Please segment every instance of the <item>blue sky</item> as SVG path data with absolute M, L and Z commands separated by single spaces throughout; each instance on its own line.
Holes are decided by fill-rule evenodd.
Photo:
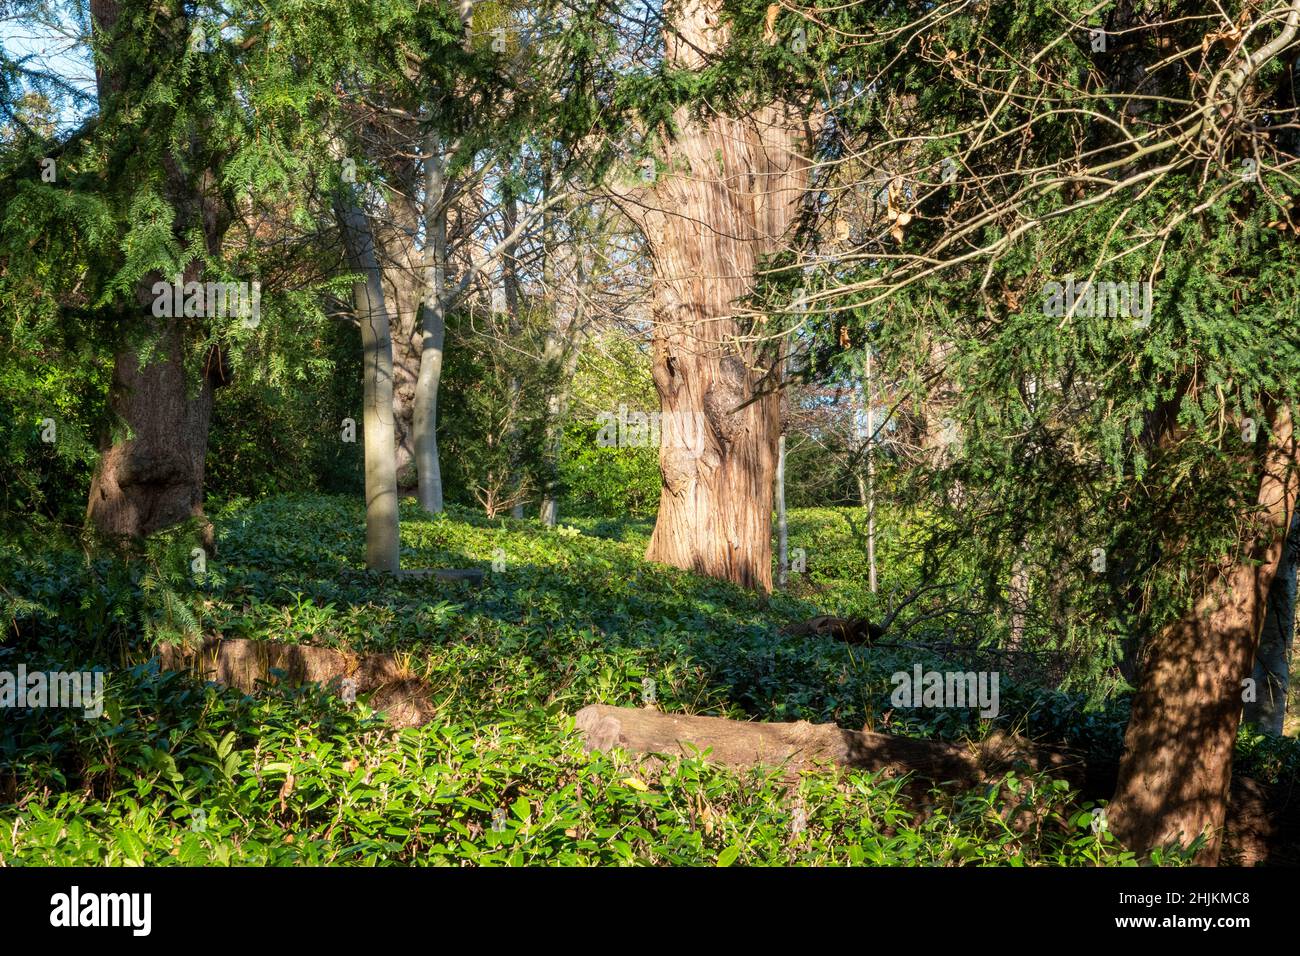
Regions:
M 6 59 L 11 61 L 28 58 L 23 65 L 26 71 L 52 74 L 74 89 L 93 97 L 95 92 L 94 72 L 91 64 L 88 45 L 82 41 L 80 27 L 67 7 L 61 4 L 53 11 L 44 11 L 41 17 L 12 12 L 0 20 L 0 49 Z M 84 118 L 83 114 L 69 98 L 60 103 L 60 123 L 66 127 L 78 125 Z M 50 17 L 50 13 L 60 14 L 57 20 Z

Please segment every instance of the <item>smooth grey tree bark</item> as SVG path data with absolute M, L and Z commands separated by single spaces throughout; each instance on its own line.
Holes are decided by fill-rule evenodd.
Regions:
M 563 440 L 564 416 L 567 410 L 571 383 L 576 373 L 582 338 L 581 322 L 576 316 L 571 324 L 571 338 L 554 329 L 549 333 L 544 358 L 548 366 L 559 368 L 558 380 L 547 400 L 547 431 L 544 452 L 550 473 L 558 469 Z M 555 527 L 558 519 L 559 495 L 553 479 L 544 487 L 539 510 L 539 519 L 545 527 Z
M 365 475 L 367 568 L 395 574 L 398 570 L 400 544 L 396 463 L 396 433 L 393 403 L 393 362 L 390 324 L 371 222 L 347 187 L 342 187 L 335 197 L 335 211 L 351 269 L 364 277 L 353 285 L 354 308 L 360 325 L 363 351 L 363 419 Z
M 563 426 L 579 358 L 587 333 L 585 297 L 587 278 L 583 251 L 572 238 L 568 243 L 557 238 L 557 216 L 548 211 L 543 215 L 543 285 L 551 294 L 550 322 L 543 357 L 544 366 L 556 374 L 548 375 L 551 391 L 547 398 L 547 424 L 543 453 L 545 457 L 547 478 L 539 507 L 539 519 L 545 527 L 555 527 L 558 520 L 559 496 L 557 475 L 563 444 Z M 554 193 L 549 167 L 544 174 L 544 194 L 548 197 Z
M 515 241 L 511 240 L 505 245 L 502 263 L 502 278 L 506 312 L 508 316 L 509 330 L 512 337 L 518 337 L 520 317 L 520 289 Z M 512 189 L 506 192 L 503 205 L 504 231 L 509 235 L 516 235 L 519 218 L 518 200 Z M 518 470 L 523 451 L 517 429 L 512 429 L 509 439 L 512 459 L 515 463 L 516 474 L 513 479 L 518 482 Z M 519 519 L 524 518 L 524 506 L 522 501 L 518 501 L 511 508 L 512 517 Z M 512 379 L 510 384 L 511 396 L 517 396 L 520 388 L 519 379 Z
M 425 156 L 423 221 L 424 243 L 422 267 L 423 275 L 420 303 L 421 347 L 412 413 L 418 500 L 426 512 L 436 514 L 444 510 L 444 493 L 437 439 L 438 407 L 437 403 L 445 351 L 446 318 L 450 311 L 475 281 L 492 263 L 512 254 L 518 240 L 528 227 L 530 220 L 510 219 L 511 227 L 499 243 L 487 250 L 481 260 L 473 256 L 463 274 L 453 283 L 448 280 L 448 215 L 458 184 L 447 176 L 449 161 L 458 147 L 456 143 L 449 144 L 433 129 L 424 136 L 422 147 Z M 549 201 L 538 214 L 550 206 Z
M 447 222 L 445 160 L 440 137 L 431 131 L 425 141 L 425 285 L 421 306 L 422 342 L 420 364 L 416 388 L 413 425 L 419 501 L 425 511 L 435 515 L 443 510 L 443 490 L 437 441 L 437 400 L 442 370 L 445 338 L 446 310 L 449 296 L 446 286 L 446 226 Z
M 778 439 L 778 450 L 775 477 L 775 492 L 777 519 L 778 547 L 778 586 L 782 588 L 787 587 L 789 570 L 788 547 L 788 530 L 785 491 L 786 437 L 783 430 Z

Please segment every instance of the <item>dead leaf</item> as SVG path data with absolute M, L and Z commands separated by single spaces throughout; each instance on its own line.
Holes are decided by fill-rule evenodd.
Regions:
M 294 789 L 295 778 L 292 772 L 287 772 L 285 780 L 279 792 L 279 808 L 282 813 L 286 810 L 286 798 L 291 795 Z
M 765 41 L 770 45 L 775 43 L 777 38 L 775 28 L 775 23 L 781 9 L 780 4 L 772 4 L 767 7 L 764 36 Z
M 1243 36 L 1243 32 L 1240 27 L 1234 26 L 1215 32 L 1206 34 L 1203 38 L 1201 46 L 1202 54 L 1206 54 L 1215 43 L 1223 43 L 1233 47 L 1239 44 Z

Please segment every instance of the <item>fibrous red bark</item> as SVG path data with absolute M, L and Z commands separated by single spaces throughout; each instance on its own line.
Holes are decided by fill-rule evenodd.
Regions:
M 788 104 L 770 104 L 741 115 L 677 113 L 677 133 L 662 158 L 653 183 L 624 205 L 645 235 L 653 265 L 653 376 L 661 403 L 661 500 L 646 558 L 766 591 L 771 589 L 771 515 L 779 430 L 779 393 L 775 384 L 780 347 L 747 339 L 754 325 L 739 318 L 762 258 L 784 247 L 806 190 L 807 124 L 801 111 Z M 679 69 L 695 69 L 726 40 L 717 0 L 689 0 L 673 10 L 666 34 L 666 62 Z
M 90 489 L 87 517 L 100 532 L 116 536 L 141 537 L 191 518 L 203 518 L 204 468 L 213 398 L 213 375 L 204 373 L 195 389 L 184 365 L 185 333 L 177 321 L 165 326 L 152 356 L 144 361 L 134 347 L 124 348 L 117 353 L 109 401 L 112 413 L 129 429 L 129 434 L 104 443 Z
M 1202 597 L 1186 613 L 1156 636 L 1147 650 L 1143 674 L 1133 704 L 1111 815 L 1113 831 L 1129 846 L 1139 851 L 1172 843 L 1187 844 L 1203 834 L 1209 839 L 1198 861 L 1211 866 L 1218 860 L 1231 780 L 1233 751 L 1243 709 L 1243 681 L 1251 676 L 1270 591 L 1296 505 L 1300 463 L 1289 409 L 1279 406 L 1270 417 L 1270 437 L 1261 468 L 1257 499 L 1258 526 L 1240 553 L 1219 568 Z
M 204 469 L 214 388 L 225 383 L 228 374 L 220 350 L 210 349 L 203 370 L 196 376 L 187 371 L 186 354 L 191 340 L 182 318 L 149 319 L 154 283 L 167 278 L 153 272 L 139 280 L 129 314 L 142 317 L 125 344 L 117 350 L 108 405 L 119 429 L 105 435 L 89 495 L 87 518 L 99 531 L 115 536 L 142 537 L 192 517 L 202 518 Z M 215 175 L 202 158 L 202 137 L 197 134 L 163 158 L 164 192 L 174 212 L 172 231 L 179 245 L 187 244 L 191 229 L 201 229 L 209 253 L 216 255 L 230 220 L 230 210 Z M 92 22 L 105 52 L 95 63 L 101 111 L 113 111 L 134 77 L 130 65 L 119 62 L 118 25 L 122 6 L 115 0 L 94 0 L 91 5 Z M 201 278 L 198 262 L 184 269 L 186 282 Z M 187 32 L 183 15 L 172 25 L 182 37 Z

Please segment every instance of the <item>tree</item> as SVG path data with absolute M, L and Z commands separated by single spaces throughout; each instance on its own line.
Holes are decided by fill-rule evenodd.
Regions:
M 1211 572 L 1211 581 L 1190 609 L 1162 629 L 1148 645 L 1142 683 L 1134 700 L 1111 816 L 1117 833 L 1129 846 L 1147 847 L 1184 842 L 1208 832 L 1213 859 L 1226 814 L 1234 745 L 1241 714 L 1242 686 L 1252 669 L 1273 581 L 1280 565 L 1300 486 L 1300 455 L 1289 409 L 1279 405 L 1269 416 L 1269 434 L 1259 471 L 1258 521 L 1228 564 Z M 1194 747 L 1195 761 L 1186 760 Z
M 363 277 L 355 283 L 353 297 L 361 332 L 363 356 L 363 430 L 364 434 L 367 568 L 395 574 L 399 567 L 400 544 L 397 485 L 395 417 L 393 409 L 393 355 L 390 323 L 371 222 L 346 186 L 341 185 L 334 204 L 350 267 Z M 341 146 L 334 151 L 339 158 L 344 154 Z
M 229 6 L 219 19 L 176 3 L 144 4 L 129 0 L 98 0 L 90 5 L 89 34 L 81 40 L 93 52 L 98 94 L 82 127 L 45 148 L 57 156 L 60 174 L 35 189 L 18 182 L 15 231 L 6 230 L 6 259 L 23 277 L 37 303 L 55 303 L 64 324 L 93 327 L 92 349 L 110 352 L 113 369 L 101 455 L 89 492 L 87 516 L 102 532 L 138 538 L 188 518 L 203 519 L 203 481 L 214 390 L 230 380 L 240 357 L 270 344 L 271 360 L 245 368 L 247 375 L 274 374 L 293 364 L 296 338 L 310 331 L 270 332 L 260 319 L 277 314 L 279 294 L 295 296 L 295 326 L 307 330 L 319 313 L 310 289 L 321 277 L 299 260 L 300 238 L 282 232 L 302 219 L 323 155 L 315 151 L 313 110 L 340 75 L 340 64 L 356 61 L 357 46 L 339 44 L 334 27 L 379 21 L 373 7 L 362 3 L 285 20 L 261 4 Z M 36 237 L 61 270 L 43 269 L 20 245 Z M 285 279 L 285 287 L 261 289 L 260 266 Z
M 560 51 L 546 49 L 532 33 L 552 30 L 552 7 L 533 8 L 525 15 L 504 4 L 485 2 L 441 8 L 421 17 L 417 43 L 409 35 L 375 37 L 374 61 L 396 65 L 352 89 L 347 109 L 363 127 L 360 143 L 376 193 L 371 215 L 385 291 L 393 305 L 394 379 L 398 474 L 403 483 L 415 480 L 421 506 L 434 514 L 443 508 L 443 483 L 438 448 L 438 393 L 443 369 L 447 316 L 500 267 L 508 312 L 517 324 L 521 306 L 520 247 L 559 196 L 545 196 L 540 203 L 526 204 L 524 194 L 534 188 L 529 176 L 512 168 L 529 162 L 521 143 L 531 138 L 565 137 L 565 128 L 555 122 L 575 61 Z
M 1243 722 L 1271 735 L 1281 736 L 1284 732 L 1290 683 L 1291 659 L 1294 634 L 1297 581 L 1297 565 L 1300 561 L 1300 511 L 1293 518 L 1287 537 L 1286 548 L 1268 595 L 1267 611 L 1252 676 L 1254 695 L 1247 696 L 1243 714 Z
M 768 101 L 730 115 L 708 103 L 695 112 L 682 105 L 672 115 L 673 128 L 657 161 L 642 168 L 653 184 L 620 194 L 622 207 L 643 232 L 653 267 L 653 370 L 662 413 L 660 459 L 663 483 L 658 516 L 645 557 L 764 591 L 770 591 L 772 499 L 780 428 L 777 378 L 780 349 L 738 315 L 755 287 L 761 263 L 784 248 L 806 192 L 808 135 L 803 113 L 792 104 Z M 703 71 L 728 42 L 720 2 L 674 5 L 664 24 L 664 59 L 670 70 Z
M 106 437 L 90 490 L 87 517 L 101 532 L 141 537 L 191 517 L 202 518 L 204 462 L 214 389 L 223 382 L 223 365 L 217 352 L 204 365 L 196 392 L 192 390 L 186 360 L 197 336 L 179 314 L 158 321 L 149 317 L 157 283 L 171 278 L 153 269 L 139 278 L 125 300 L 132 331 L 143 331 L 150 347 L 142 354 L 140 338 L 130 335 L 115 355 L 110 407 L 127 431 Z M 155 135 L 150 152 L 162 170 L 161 198 L 171 213 L 170 238 L 179 247 L 188 246 L 197 230 L 202 239 L 201 253 L 217 255 L 231 216 L 229 198 L 223 194 L 217 173 L 221 158 L 209 151 L 215 124 L 193 112 L 173 124 L 174 140 Z M 138 39 L 146 12 L 141 6 L 112 0 L 91 0 L 90 11 L 98 42 L 96 70 L 102 129 L 123 131 L 117 146 L 146 139 L 145 128 L 135 127 L 125 118 L 142 89 L 166 77 L 152 51 Z M 182 50 L 192 31 L 192 22 L 179 5 L 165 7 L 150 28 Z M 203 262 L 196 258 L 182 265 L 186 283 L 202 279 Z
M 1295 457 L 1290 428 L 1300 356 L 1290 325 L 1296 309 L 1294 201 L 1288 184 L 1297 160 L 1295 79 L 1286 62 L 1297 44 L 1300 4 L 1286 0 L 1259 8 L 1243 4 L 1199 19 L 1181 6 L 1161 11 L 1121 3 L 1093 22 L 1036 4 L 924 9 L 837 8 L 808 28 L 808 73 L 822 81 L 834 134 L 819 153 L 817 208 L 822 227 L 835 226 L 838 197 L 869 189 L 876 208 L 843 231 L 848 253 L 804 260 L 817 274 L 808 323 L 849 358 L 870 327 L 887 380 L 901 383 L 921 408 L 946 382 L 958 386 L 946 409 L 960 438 L 940 460 L 914 468 L 906 495 L 942 515 L 931 553 L 951 547 L 979 561 L 987 594 L 1014 592 L 1013 619 L 1041 618 L 1044 626 L 1022 631 L 1027 652 L 1043 637 L 1070 651 L 1075 679 L 1101 693 L 1120 683 L 1119 649 L 1137 656 L 1139 681 L 1110 825 L 1134 849 L 1204 837 L 1200 860 L 1216 861 L 1242 699 L 1294 503 Z M 841 34 L 873 39 L 844 47 Z

